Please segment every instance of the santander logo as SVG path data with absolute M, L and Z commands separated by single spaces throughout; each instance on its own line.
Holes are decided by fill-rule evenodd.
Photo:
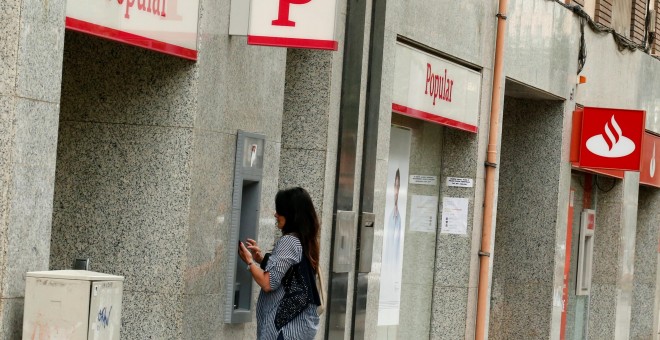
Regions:
M 653 150 L 653 154 L 650 163 L 650 177 L 653 178 L 655 173 L 656 167 L 656 162 L 655 158 L 656 151 L 655 147 L 655 143 L 654 141 Z
M 634 152 L 636 148 L 635 142 L 623 135 L 622 130 L 616 120 L 614 115 L 612 115 L 610 120 L 606 122 L 603 133 L 595 135 L 588 139 L 586 143 L 586 148 L 593 153 L 599 156 L 609 158 L 618 158 L 627 156 Z

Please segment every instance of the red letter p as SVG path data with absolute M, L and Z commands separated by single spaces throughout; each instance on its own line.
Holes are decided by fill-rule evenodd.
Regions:
M 289 11 L 292 4 L 300 5 L 305 4 L 310 2 L 312 0 L 279 0 L 279 5 L 278 18 L 272 21 L 272 25 L 279 26 L 284 26 L 295 27 L 296 22 L 289 20 Z

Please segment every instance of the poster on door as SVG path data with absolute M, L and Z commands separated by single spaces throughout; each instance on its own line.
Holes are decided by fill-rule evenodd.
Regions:
M 411 130 L 396 127 L 392 127 L 390 139 L 390 151 L 389 155 L 386 197 L 386 207 L 384 219 L 385 223 L 384 227 L 382 261 L 380 283 L 378 326 L 399 325 L 399 319 L 404 241 L 406 221 L 407 194 L 409 175 L 409 168 L 411 137 Z

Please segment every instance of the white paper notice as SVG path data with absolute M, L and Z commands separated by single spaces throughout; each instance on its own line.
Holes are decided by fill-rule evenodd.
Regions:
M 410 184 L 429 185 L 433 186 L 438 184 L 437 183 L 437 176 L 423 175 L 410 175 L 410 181 L 409 179 Z
M 468 198 L 443 197 L 441 229 L 441 233 L 450 234 L 467 235 L 468 207 Z
M 450 187 L 473 187 L 473 179 L 469 178 L 449 177 L 447 179 L 447 186 Z
M 437 221 L 438 199 L 438 196 L 432 196 L 412 195 L 410 214 L 411 212 L 410 223 L 410 227 L 411 231 L 435 233 L 436 229 Z

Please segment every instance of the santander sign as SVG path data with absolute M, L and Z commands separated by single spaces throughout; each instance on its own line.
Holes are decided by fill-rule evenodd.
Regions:
M 645 111 L 585 107 L 582 124 L 580 154 L 580 167 L 633 171 L 639 171 L 640 167 L 642 140 L 644 134 L 645 116 Z
M 596 135 L 588 139 L 586 143 L 586 146 L 588 150 L 597 155 L 608 158 L 617 158 L 624 157 L 631 154 L 636 148 L 635 142 L 623 135 L 623 132 L 615 119 L 613 114 L 611 118 L 604 126 L 604 133 Z
M 646 131 L 644 138 L 642 149 L 642 160 L 640 172 L 640 184 L 650 185 L 656 187 L 660 187 L 660 175 L 656 168 L 656 162 L 657 154 L 660 150 L 656 147 L 660 145 L 660 136 Z

